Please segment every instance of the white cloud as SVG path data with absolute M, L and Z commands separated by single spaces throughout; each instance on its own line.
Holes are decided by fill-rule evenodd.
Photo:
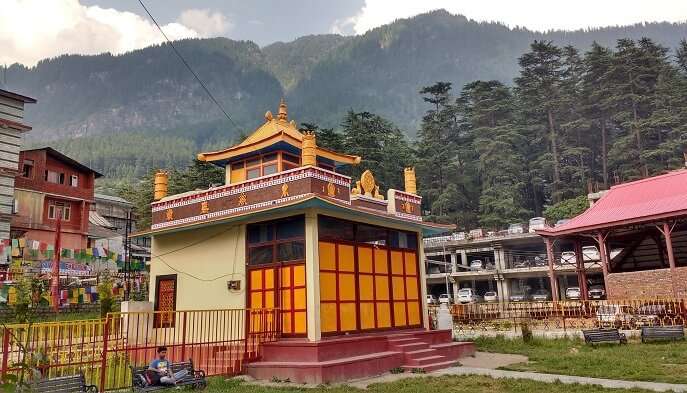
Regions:
M 179 18 L 179 22 L 183 25 L 188 27 L 196 31 L 203 37 L 213 37 L 225 34 L 229 31 L 232 26 L 231 24 L 223 14 L 219 12 L 212 12 L 207 9 L 190 9 L 182 12 Z
M 76 0 L 2 0 L 2 9 L 0 16 L 0 64 L 10 64 L 17 62 L 27 65 L 35 65 L 38 60 L 66 53 L 93 54 L 108 52 L 118 54 L 162 42 L 164 39 L 153 23 L 134 13 L 102 8 L 97 6 L 83 6 Z M 221 14 L 208 12 L 197 14 L 192 13 L 184 18 L 184 12 L 179 21 L 161 26 L 170 39 L 175 39 L 199 37 L 227 28 L 228 22 Z M 205 16 L 203 30 L 200 25 L 185 25 L 184 21 L 201 22 Z
M 400 18 L 404 18 L 435 9 L 444 8 L 453 13 L 460 14 L 479 21 L 499 21 L 511 26 L 523 26 L 533 30 L 543 31 L 553 29 L 563 29 L 567 30 L 614 25 L 624 25 L 647 21 L 668 21 L 675 22 L 687 20 L 687 0 L 577 0 L 572 2 L 560 0 L 389 0 L 366 0 L 363 8 L 354 18 L 354 29 L 356 33 L 361 34 L 373 28 Z

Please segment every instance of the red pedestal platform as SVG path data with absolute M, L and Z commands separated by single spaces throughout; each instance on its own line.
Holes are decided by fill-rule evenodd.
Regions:
M 473 355 L 476 347 L 470 342 L 453 342 L 450 330 L 414 330 L 402 332 L 390 332 L 360 335 L 341 336 L 334 338 L 326 338 L 318 342 L 310 342 L 304 339 L 287 339 L 264 344 L 262 358 L 258 361 L 246 365 L 246 373 L 257 379 L 270 380 L 274 378 L 299 383 L 318 383 L 337 382 L 378 375 L 399 367 L 409 370 L 418 369 L 427 372 L 455 365 L 459 358 Z

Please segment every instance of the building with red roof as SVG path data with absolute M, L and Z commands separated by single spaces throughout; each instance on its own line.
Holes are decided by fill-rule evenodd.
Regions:
M 556 274 L 558 267 L 554 256 L 562 242 L 572 242 L 575 251 L 569 263 L 575 263 L 584 299 L 588 295 L 584 277 L 587 263 L 581 247 L 592 245 L 598 247 L 600 264 L 603 272 L 607 296 L 611 298 L 634 298 L 683 297 L 687 295 L 687 168 L 665 174 L 614 186 L 586 211 L 563 224 L 537 231 L 545 240 L 548 258 L 549 274 L 554 300 L 558 297 Z

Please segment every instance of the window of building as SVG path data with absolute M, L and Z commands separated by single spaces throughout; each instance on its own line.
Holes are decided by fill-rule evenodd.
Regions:
M 65 202 L 51 202 L 48 207 L 48 219 L 56 219 L 59 217 L 64 221 L 70 221 L 71 215 L 71 208 L 69 204 Z
M 46 170 L 45 173 L 45 181 L 56 184 L 64 184 L 65 180 L 65 176 L 64 173 L 59 173 L 54 171 Z
M 300 166 L 300 157 L 298 156 L 286 153 L 282 153 L 282 166 L 284 171 L 297 168 Z
M 33 178 L 34 166 L 34 162 L 35 161 L 27 159 L 23 161 L 22 173 L 22 177 L 31 179 Z
M 393 230 L 377 226 L 357 223 L 322 215 L 318 217 L 318 231 L 320 239 L 349 242 L 365 243 L 377 246 L 388 246 L 394 248 L 416 250 L 418 246 L 417 233 Z
M 247 229 L 248 245 L 248 265 L 260 265 L 281 262 L 295 262 L 304 260 L 305 248 L 304 236 L 305 232 L 305 224 L 303 215 L 275 221 L 249 225 Z
M 78 187 L 78 175 L 71 175 L 70 177 L 70 181 L 69 185 L 73 187 Z
M 300 166 L 300 157 L 284 152 L 270 153 L 238 162 L 232 163 L 230 168 L 231 172 L 230 174 L 231 182 L 235 183 L 260 177 L 275 174 L 279 172 L 296 168 Z

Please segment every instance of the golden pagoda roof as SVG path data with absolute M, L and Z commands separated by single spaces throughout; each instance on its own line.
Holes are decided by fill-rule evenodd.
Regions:
M 201 153 L 197 156 L 198 160 L 208 162 L 226 162 L 230 161 L 234 158 L 256 152 L 278 143 L 283 142 L 293 146 L 298 149 L 302 149 L 303 135 L 298 129 L 295 120 L 289 121 L 287 106 L 282 98 L 279 107 L 279 111 L 276 119 L 269 110 L 265 115 L 265 123 L 258 127 L 253 133 L 240 143 L 225 149 L 217 151 Z M 362 158 L 358 156 L 339 153 L 317 146 L 316 155 L 343 164 L 358 164 Z

